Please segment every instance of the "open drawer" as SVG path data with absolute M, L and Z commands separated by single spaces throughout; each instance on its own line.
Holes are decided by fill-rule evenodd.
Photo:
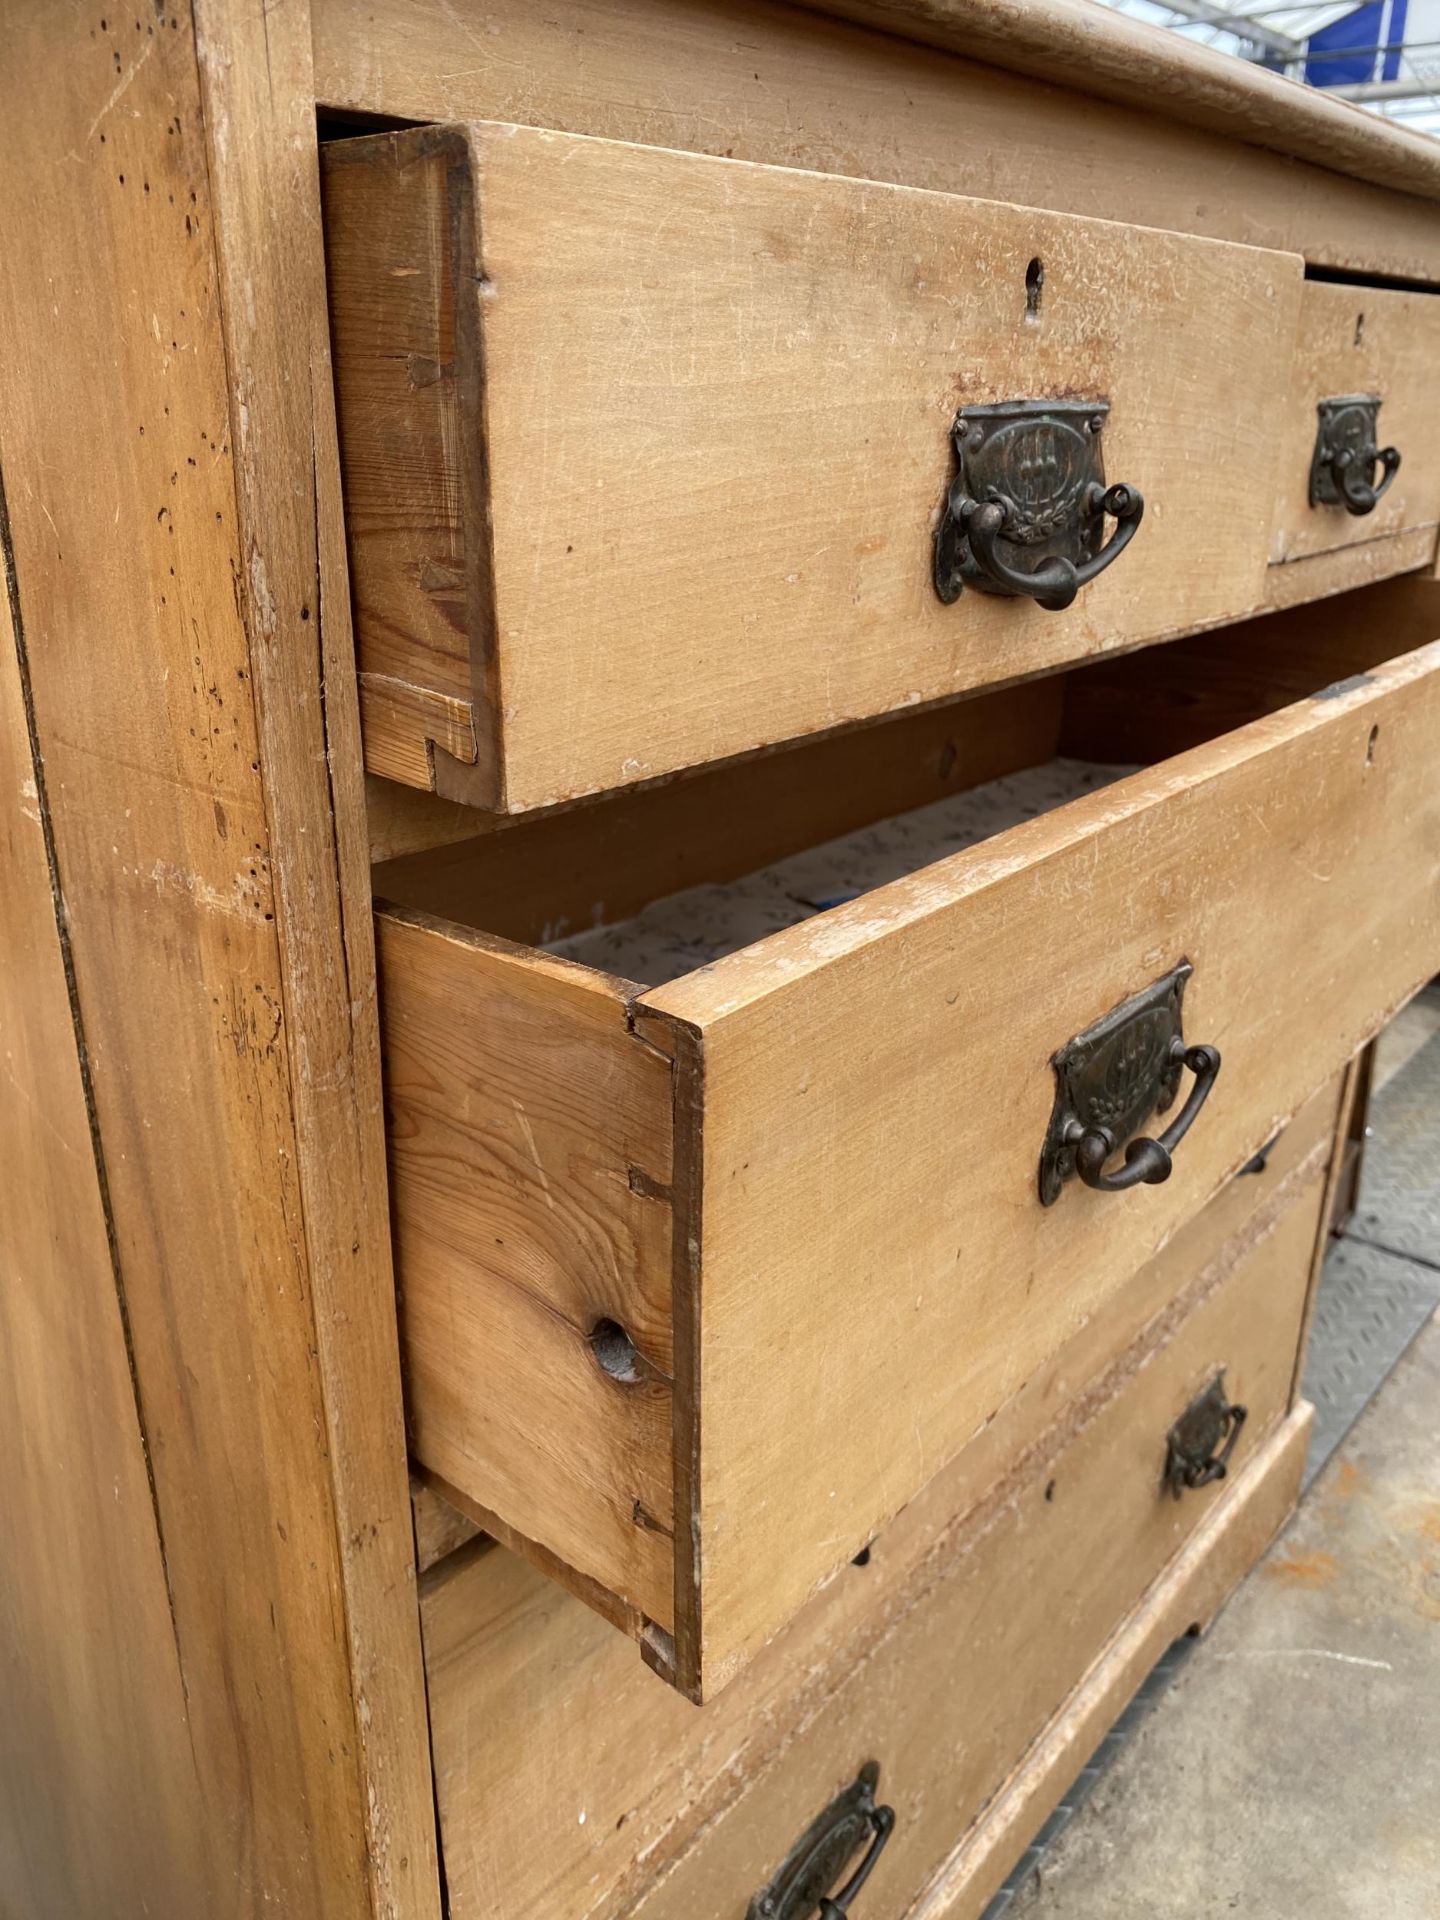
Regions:
M 1436 586 L 1398 583 L 1070 677 L 1043 681 L 596 806 L 526 822 L 382 869 L 379 932 L 394 1215 L 413 1450 L 464 1504 L 638 1636 L 652 1664 L 696 1698 L 721 1684 L 899 1509 L 1440 963 L 1440 643 L 1383 659 L 1440 620 Z M 1199 1087 L 1173 1056 L 1179 978 L 1187 1063 L 1209 1081 L 1211 1047 L 1224 1062 L 1163 1183 L 1105 1191 L 1125 1162 L 1091 1150 L 1172 1123 Z M 677 928 L 658 899 L 690 886 L 684 913 L 712 944 L 675 977 Z M 608 957 L 609 971 L 540 950 L 556 941 Z M 1056 1113 L 1062 1090 L 1077 1104 L 1079 1147 Z M 643 985 L 616 976 L 624 956 L 644 956 Z M 1165 1094 L 1184 1104 L 1151 1124 Z M 1161 1171 L 1147 1148 L 1131 1171 Z
M 516 126 L 483 123 L 340 140 L 324 148 L 326 237 L 342 464 L 369 768 L 489 810 L 525 812 L 1240 616 L 1263 604 L 1280 420 L 1303 280 L 1298 256 L 947 194 Z M 1134 537 L 1064 608 L 991 590 L 1067 558 L 1089 573 Z M 1007 504 L 984 566 L 979 514 L 961 540 L 955 513 L 999 499 Z

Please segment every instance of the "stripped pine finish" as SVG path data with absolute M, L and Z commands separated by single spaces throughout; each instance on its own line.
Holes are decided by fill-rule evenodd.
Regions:
M 1208 1617 L 1293 1505 L 1309 1418 L 1294 1389 L 1358 1079 L 1345 1058 L 1440 957 L 1440 672 L 1433 402 L 1422 367 L 1440 273 L 1438 150 L 1402 128 L 1072 0 L 177 0 L 121 14 L 94 0 L 11 0 L 0 84 L 6 243 L 0 254 L 0 1450 L 0 1909 L 20 1920 L 676 1920 L 743 1906 L 811 1816 L 872 1757 L 902 1813 L 873 1895 L 914 1920 L 972 1920 L 1169 1637 Z M 1063 614 L 930 587 L 958 404 L 1032 395 L 1108 400 L 1105 474 L 1150 496 L 1136 545 Z M 1219 1043 L 1225 1070 L 1163 1188 L 1036 1197 L 1054 1048 L 1187 955 L 1186 1036 Z M 1406 467 L 1368 524 L 1297 507 L 1317 386 L 1374 388 Z M 1221 1364 L 1251 1407 L 1231 1480 L 1175 1504 L 1158 1485 L 1166 1427 Z M 819 874 L 834 839 L 877 863 L 846 905 L 793 883 L 784 930 L 745 948 L 734 911 L 760 868 Z M 696 886 L 726 924 L 699 964 L 619 931 Z
M 84 1350 L 60 1306 L 32 1358 L 52 1347 L 56 1415 L 80 1393 L 62 1451 L 27 1466 L 6 1564 L 83 1578 L 96 1546 L 111 1546 L 85 1658 L 111 1667 L 69 1689 L 37 1700 L 8 1661 L 1 1719 L 38 1781 L 6 1804 L 5 1896 L 29 1915 L 296 1915 L 323 1920 L 439 1912 L 384 1182 L 378 1048 L 356 710 L 329 388 L 307 16 L 246 1 L 122 15 L 74 0 L 23 0 L 7 10 L 0 162 L 12 199 L 0 272 L 0 445 L 9 513 L 5 560 L 25 643 L 23 674 L 66 938 L 74 1033 L 56 1038 L 37 987 L 16 1015 L 46 1059 L 33 1123 L 52 1183 L 46 1215 L 56 1233 L 91 1236 L 62 1284 L 96 1308 Z M 94 1491 L 107 1516 L 88 1546 L 87 1489 L 60 1476 L 84 1460 L 87 1421 L 115 1422 Z M 72 1157 L 77 1046 L 87 1072 L 94 1150 Z M 49 1838 L 22 1834 L 13 1881 L 8 1823 L 25 1820 L 31 1792 L 50 1806 Z M 80 1594 L 36 1589 L 54 1633 L 77 1628 Z M 101 1203 L 113 1304 L 94 1293 Z M 122 1831 L 152 1766 L 156 1808 Z M 76 1802 L 74 1856 L 54 1824 Z M 133 1746 L 115 1744 L 120 1713 L 134 1705 Z M 75 1372 L 93 1356 L 95 1401 Z
M 1293 341 L 1302 278 L 1299 257 L 871 183 L 492 123 L 340 141 L 326 149 L 327 242 L 360 664 L 368 716 L 400 689 L 407 709 L 437 711 L 398 752 L 399 718 L 366 727 L 370 769 L 505 813 L 547 806 L 1242 614 L 1261 599 L 1269 530 L 1230 506 L 1237 469 L 1268 495 L 1277 454 L 1273 416 Z M 951 475 L 950 427 L 958 406 L 1047 397 L 1105 399 L 1104 472 L 1160 504 L 1128 553 L 1062 613 L 973 591 L 947 607 L 932 586 L 932 533 Z M 458 759 L 447 716 L 469 701 L 474 744 Z M 1217 362 L 1215 338 L 1246 338 L 1245 354 Z

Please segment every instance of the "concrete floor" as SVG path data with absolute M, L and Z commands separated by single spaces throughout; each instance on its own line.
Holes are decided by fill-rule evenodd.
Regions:
M 1440 1920 L 1440 1316 L 1425 1327 L 1314 1483 L 1293 1523 L 1198 1646 L 1129 1729 L 1066 1825 L 1036 1855 L 1005 1906 L 1005 1920 L 1194 1920 L 1238 1913 L 1266 1920 Z M 1327 1283 L 1353 1320 L 1382 1295 L 1402 1307 L 1407 1283 L 1433 1303 L 1440 1258 L 1440 1072 L 1436 1069 L 1440 995 L 1432 989 L 1392 1027 L 1377 1067 L 1377 1085 L 1394 1080 L 1381 1099 L 1356 1221 L 1327 1263 Z

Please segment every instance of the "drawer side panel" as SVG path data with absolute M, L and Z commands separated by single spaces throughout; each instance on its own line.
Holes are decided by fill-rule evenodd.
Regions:
M 631 1033 L 619 984 L 395 910 L 377 913 L 393 1220 L 412 1452 L 423 1465 L 528 1540 L 534 1540 L 666 1630 L 672 1625 L 670 1063 Z M 608 1377 L 591 1347 L 591 1334 L 602 1320 L 621 1326 L 639 1350 L 628 1381 Z
M 474 804 L 496 804 L 501 776 L 493 719 L 499 703 L 498 677 L 491 647 L 489 549 L 485 500 L 482 367 L 476 294 L 473 185 L 467 140 L 442 128 L 335 142 L 322 150 L 326 254 L 345 510 L 367 766 L 375 774 L 434 789 L 438 754 Z

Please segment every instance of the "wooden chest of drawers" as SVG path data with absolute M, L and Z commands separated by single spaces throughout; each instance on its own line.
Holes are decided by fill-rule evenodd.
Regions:
M 0 1510 L 0 1603 L 19 1649 L 0 1696 L 0 1905 L 42 1920 L 162 1914 L 342 1920 L 813 1920 L 827 1895 L 860 1920 L 975 1915 L 1169 1637 L 1206 1621 L 1291 1509 L 1309 1420 L 1296 1388 L 1358 1048 L 1440 962 L 1440 400 L 1440 147 L 1078 0 L 365 0 L 190 0 L 137 18 L 18 0 L 0 88 L 0 146 L 17 221 L 0 276 L 11 362 L 0 386 L 5 934 L 0 1434 L 14 1466 Z

